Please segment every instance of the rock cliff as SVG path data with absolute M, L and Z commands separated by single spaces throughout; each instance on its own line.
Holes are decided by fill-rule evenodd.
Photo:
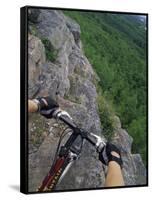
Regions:
M 30 9 L 29 13 L 28 56 L 29 88 L 29 98 L 34 98 L 38 96 L 50 95 L 57 100 L 62 108 L 69 112 L 77 124 L 81 127 L 103 137 L 102 132 L 99 115 L 98 116 L 97 93 L 94 82 L 99 80 L 88 60 L 84 54 L 80 38 L 81 33 L 80 26 L 74 21 L 64 15 L 61 11 L 49 10 Z M 29 191 L 35 191 L 50 168 L 58 141 L 60 133 L 63 129 L 62 124 L 58 124 L 55 120 L 47 120 L 37 114 L 29 114 L 29 187 Z M 56 190 L 88 188 L 97 188 L 104 187 L 105 175 L 102 165 L 98 160 L 98 156 L 94 148 L 87 142 L 85 142 L 81 157 L 73 166 L 57 187 Z M 121 124 L 118 117 L 116 131 L 113 141 L 121 148 L 124 162 L 123 173 L 126 185 L 138 185 L 146 183 L 146 171 L 139 154 L 132 154 L 131 151 L 132 139 L 125 130 L 121 128 Z

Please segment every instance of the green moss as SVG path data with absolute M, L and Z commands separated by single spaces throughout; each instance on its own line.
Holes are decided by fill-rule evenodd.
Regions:
M 37 31 L 35 26 L 31 26 L 31 28 L 30 33 L 35 36 L 37 36 Z
M 35 25 L 31 23 L 30 25 L 29 23 L 29 30 L 28 30 L 30 34 L 31 34 L 39 38 L 42 42 L 45 48 L 45 52 L 47 60 L 53 62 L 55 62 L 58 54 L 58 51 L 55 49 L 54 48 L 51 43 L 47 38 L 41 37 L 38 33 L 37 29 Z
M 58 51 L 56 49 L 55 50 L 51 44 L 51 42 L 46 38 L 41 38 L 41 40 L 44 45 L 45 49 L 46 57 L 48 61 L 55 62 L 57 57 Z

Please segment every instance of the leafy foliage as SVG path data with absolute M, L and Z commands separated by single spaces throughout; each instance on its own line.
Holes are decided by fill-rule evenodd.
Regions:
M 146 33 L 145 24 L 140 20 L 138 15 L 120 14 L 115 14 L 96 12 L 66 11 L 64 13 L 77 21 L 81 28 L 81 38 L 86 56 L 89 60 L 94 68 L 100 79 L 100 87 L 102 88 L 104 99 L 111 102 L 116 113 L 120 117 L 123 128 L 127 129 L 134 139 L 133 151 L 141 154 L 144 161 L 146 162 L 146 139 L 147 125 L 146 127 L 147 107 L 146 103 L 147 101 L 147 81 L 146 57 L 147 53 L 146 40 Z M 110 113 L 105 114 L 101 111 L 106 107 L 100 105 L 101 122 L 105 124 L 105 128 L 109 126 L 107 120 L 110 120 Z M 104 116 L 104 120 L 102 116 Z
M 99 113 L 102 129 L 104 135 L 108 140 L 112 140 L 111 139 L 113 135 L 115 130 L 115 126 L 114 113 L 111 106 L 110 106 L 102 95 L 99 95 L 97 100 L 98 102 Z

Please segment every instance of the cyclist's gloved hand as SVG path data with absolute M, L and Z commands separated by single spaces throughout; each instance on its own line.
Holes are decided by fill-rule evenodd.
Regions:
M 119 149 L 113 144 L 111 143 L 107 143 L 105 147 L 103 147 L 103 148 L 99 154 L 99 159 L 103 164 L 108 165 L 108 164 L 110 161 L 114 161 L 118 163 L 122 169 L 122 164 L 123 164 L 122 162 L 121 153 Z
M 52 115 L 54 111 L 58 108 L 59 108 L 59 106 L 57 102 L 50 97 L 48 96 L 46 97 L 40 97 L 36 98 L 36 100 L 38 103 L 39 110 L 40 114 L 47 118 L 52 118 Z

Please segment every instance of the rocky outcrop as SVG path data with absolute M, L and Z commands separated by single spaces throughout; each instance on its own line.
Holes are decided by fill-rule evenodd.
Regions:
M 28 75 L 30 82 L 28 89 L 29 89 L 29 96 L 31 97 L 35 95 L 35 94 L 39 92 L 40 86 L 41 84 L 40 79 L 40 75 L 42 72 L 43 65 L 45 62 L 45 50 L 43 45 L 42 44 L 41 40 L 31 35 L 29 35 L 28 38 L 28 66 L 30 66 L 28 71 Z
M 103 137 L 98 112 L 98 108 L 96 99 L 97 95 L 96 88 L 94 84 L 96 77 L 92 67 L 83 52 L 80 37 L 81 34 L 79 25 L 71 19 L 65 16 L 61 11 L 51 10 L 35 10 L 29 10 L 29 24 L 28 48 L 29 85 L 29 98 L 33 98 L 37 96 L 50 95 L 56 98 L 62 108 L 68 111 L 78 125 L 86 130 L 91 131 Z M 35 191 L 48 171 L 51 165 L 60 134 L 63 129 L 63 123 L 59 124 L 54 120 L 47 120 L 37 114 L 33 114 L 29 116 L 29 191 Z M 104 187 L 105 173 L 100 162 L 98 160 L 98 156 L 94 148 L 87 142 L 85 142 L 83 148 L 82 154 L 80 158 L 73 166 L 57 187 L 57 190 L 69 189 L 92 188 Z M 140 155 L 131 155 L 131 149 L 132 139 L 125 130 L 122 129 L 119 120 L 118 120 L 116 133 L 113 141 L 122 148 L 124 164 L 123 172 L 126 185 L 145 184 L 145 170 Z M 51 44 L 50 54 L 54 49 L 57 53 L 54 61 L 49 60 L 46 55 L 46 48 L 44 43 L 44 39 Z

